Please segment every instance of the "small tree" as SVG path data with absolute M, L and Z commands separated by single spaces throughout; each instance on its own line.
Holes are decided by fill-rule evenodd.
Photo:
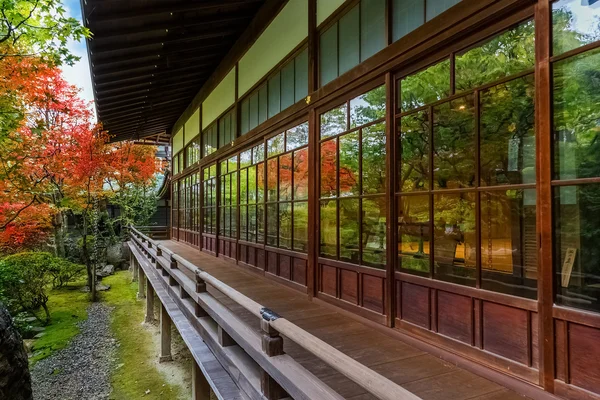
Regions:
M 46 291 L 47 286 L 52 282 L 52 277 L 50 273 L 50 266 L 54 257 L 50 253 L 42 252 L 26 252 L 12 255 L 0 260 L 0 299 L 15 313 L 21 311 L 29 311 L 39 320 L 47 324 L 50 322 L 50 313 L 47 306 L 48 298 Z M 34 311 L 41 307 L 44 311 L 45 315 L 45 319 L 40 318 Z

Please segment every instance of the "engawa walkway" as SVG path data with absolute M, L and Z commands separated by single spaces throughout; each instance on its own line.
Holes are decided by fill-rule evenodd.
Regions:
M 464 400 L 468 399 L 487 400 L 502 400 L 525 399 L 520 395 L 502 386 L 442 360 L 402 341 L 388 336 L 352 318 L 337 312 L 331 307 L 312 302 L 303 294 L 237 267 L 230 262 L 204 254 L 189 246 L 173 241 L 161 241 L 164 246 L 180 255 L 223 282 L 256 301 L 270 308 L 312 334 L 426 400 Z M 333 389 L 346 398 L 356 400 L 366 400 L 375 399 L 372 395 L 287 339 L 283 344 L 286 352 Z M 209 287 L 211 293 L 245 321 L 259 330 L 258 320 L 243 308 Z

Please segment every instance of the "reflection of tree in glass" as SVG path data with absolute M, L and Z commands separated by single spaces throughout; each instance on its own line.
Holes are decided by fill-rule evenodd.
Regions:
M 422 111 L 404 116 L 401 120 L 399 159 L 399 178 L 398 187 L 400 191 L 405 192 L 416 190 L 425 190 L 429 189 L 429 132 L 430 128 L 429 119 L 429 113 L 426 111 Z

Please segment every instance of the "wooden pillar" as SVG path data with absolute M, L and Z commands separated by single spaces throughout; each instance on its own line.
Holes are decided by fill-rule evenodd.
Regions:
M 133 262 L 133 271 L 132 282 L 133 282 L 137 281 L 138 277 L 139 264 L 137 261 L 137 259 L 134 259 Z
M 263 351 L 267 356 L 272 357 L 284 354 L 283 349 L 283 339 L 276 330 L 271 327 L 270 321 L 277 319 L 279 316 L 266 308 L 260 311 L 263 317 L 261 320 L 261 329 L 263 333 L 261 342 Z M 278 400 L 289 396 L 281 386 L 265 371 L 261 369 L 261 391 L 267 400 Z
M 203 293 L 207 291 L 205 281 L 201 278 L 199 270 L 196 270 L 196 293 Z M 195 316 L 198 317 L 204 317 L 208 315 L 207 313 L 200 305 L 197 300 L 195 307 Z
M 138 287 L 137 298 L 142 300 L 145 296 L 145 286 L 146 278 L 144 273 L 140 266 L 139 268 L 138 275 Z
M 155 319 L 154 312 L 154 290 L 152 286 L 148 280 L 146 283 L 146 310 L 144 323 L 153 323 Z
M 535 77 L 536 93 L 535 97 L 536 105 L 536 161 L 538 182 L 537 183 L 537 200 L 538 204 L 537 223 L 539 236 L 538 265 L 538 303 L 539 323 L 538 327 L 539 335 L 539 383 L 547 391 L 553 393 L 554 389 L 555 358 L 554 347 L 553 295 L 553 272 L 552 235 L 553 230 L 552 221 L 552 189 L 551 185 L 552 175 L 552 160 L 551 156 L 552 138 L 551 67 L 550 63 L 551 45 L 551 4 L 546 0 L 538 0 L 535 10 L 535 46 L 536 66 Z
M 165 362 L 172 361 L 171 348 L 171 321 L 166 309 L 164 305 L 161 302 L 160 321 L 160 334 L 161 338 L 160 347 L 160 353 L 159 362 Z
M 210 394 L 211 390 L 208 381 L 202 372 L 198 365 L 194 359 L 192 359 L 192 400 L 210 400 Z

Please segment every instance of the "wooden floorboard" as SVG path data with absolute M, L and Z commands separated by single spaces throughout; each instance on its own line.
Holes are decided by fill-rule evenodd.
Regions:
M 173 241 L 162 241 L 163 245 L 191 262 L 231 287 L 274 311 L 324 341 L 426 400 L 516 400 L 524 397 L 487 379 L 445 362 L 410 345 L 390 337 L 352 318 L 337 312 L 332 308 L 312 302 L 304 294 L 237 266 L 230 261 L 204 254 L 184 244 Z M 375 398 L 311 354 L 288 340 L 284 340 L 284 350 L 302 365 L 347 399 L 355 400 L 370 400 Z M 220 301 L 256 330 L 260 329 L 259 320 L 244 309 L 209 286 L 208 290 Z

